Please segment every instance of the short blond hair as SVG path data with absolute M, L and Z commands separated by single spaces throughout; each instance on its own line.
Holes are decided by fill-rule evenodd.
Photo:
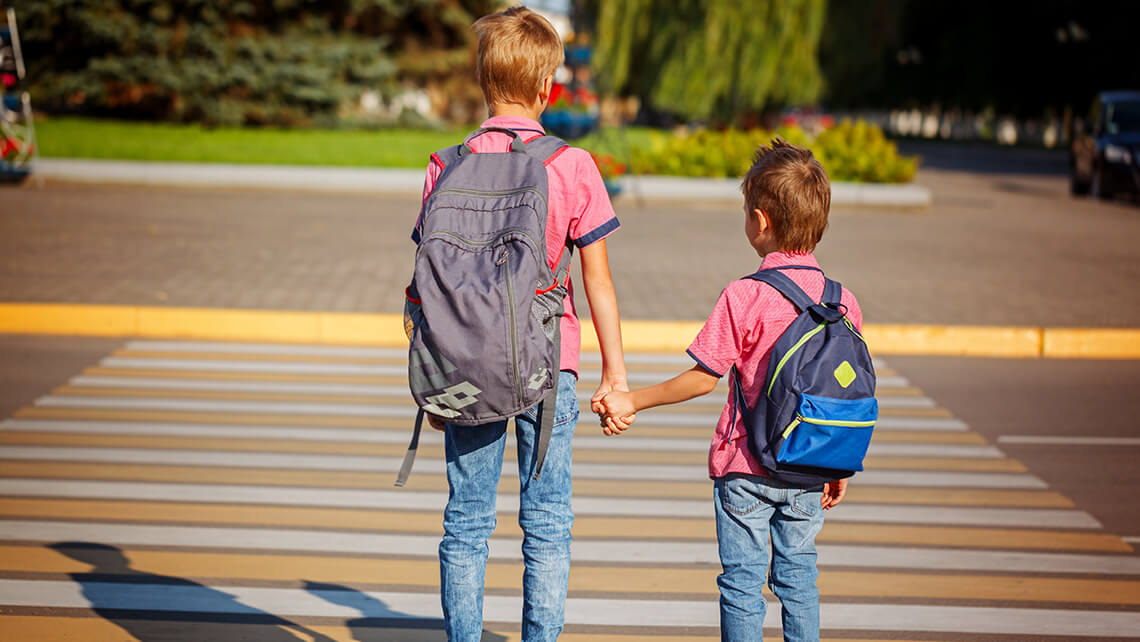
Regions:
M 829 180 L 825 170 L 810 150 L 789 143 L 777 137 L 769 145 L 761 145 L 756 152 L 752 166 L 744 177 L 742 185 L 748 216 L 755 216 L 754 209 L 763 210 L 769 217 L 779 250 L 795 253 L 812 252 L 821 239 L 828 224 L 831 195 Z
M 563 44 L 557 32 L 547 20 L 537 13 L 523 6 L 517 6 L 500 12 L 482 17 L 474 23 L 473 29 L 478 39 L 476 70 L 478 80 L 488 106 L 508 103 L 531 104 L 538 95 L 544 78 L 554 73 L 564 60 Z

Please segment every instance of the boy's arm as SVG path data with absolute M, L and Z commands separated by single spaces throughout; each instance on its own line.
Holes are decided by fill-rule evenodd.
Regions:
M 682 402 L 712 392 L 720 378 L 698 365 L 662 383 L 630 392 L 611 392 L 604 397 L 601 403 L 606 414 L 605 425 L 603 431 L 607 435 L 619 433 L 625 430 L 630 423 L 624 420 L 639 411 L 657 406 Z
M 610 390 L 628 391 L 627 377 L 623 349 L 617 300 L 609 266 L 605 238 L 581 248 L 581 261 L 583 281 L 593 323 L 599 342 L 602 360 L 602 374 L 599 388 L 591 400 L 591 407 L 596 412 L 600 411 L 599 400 Z

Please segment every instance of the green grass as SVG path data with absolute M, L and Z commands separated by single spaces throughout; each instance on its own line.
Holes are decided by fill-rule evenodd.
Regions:
M 63 117 L 42 120 L 36 124 L 40 152 L 44 157 L 161 161 L 393 167 L 422 168 L 432 152 L 461 140 L 466 130 L 443 131 L 391 129 L 379 130 L 316 130 L 208 129 L 193 125 L 115 121 Z
M 422 168 L 432 152 L 460 141 L 470 128 L 440 131 L 396 129 L 370 130 L 338 130 L 209 129 L 194 125 L 187 125 L 58 117 L 36 122 L 40 154 L 50 158 L 83 158 L 129 160 L 343 166 Z M 628 128 L 623 130 L 610 129 L 597 132 L 573 143 L 601 154 L 611 154 L 623 161 L 628 160 L 628 149 L 631 144 L 648 144 L 650 129 Z

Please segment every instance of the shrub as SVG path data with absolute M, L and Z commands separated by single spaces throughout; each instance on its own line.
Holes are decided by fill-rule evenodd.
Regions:
M 810 148 L 827 171 L 831 180 L 876 183 L 902 183 L 912 181 L 920 159 L 900 155 L 895 144 L 885 138 L 880 127 L 866 122 L 845 120 L 813 137 L 798 126 L 783 127 L 774 131 L 757 129 L 744 131 L 732 129 L 719 131 L 701 129 L 691 133 L 667 135 L 653 133 L 649 146 L 633 146 L 630 151 L 632 173 L 722 178 L 743 176 L 751 165 L 753 155 L 757 147 L 778 136 L 789 142 Z

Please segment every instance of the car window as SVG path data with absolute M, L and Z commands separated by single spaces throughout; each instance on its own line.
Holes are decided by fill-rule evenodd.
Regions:
M 1105 115 L 1105 132 L 1111 135 L 1126 132 L 1140 132 L 1140 101 L 1110 103 L 1106 106 Z

